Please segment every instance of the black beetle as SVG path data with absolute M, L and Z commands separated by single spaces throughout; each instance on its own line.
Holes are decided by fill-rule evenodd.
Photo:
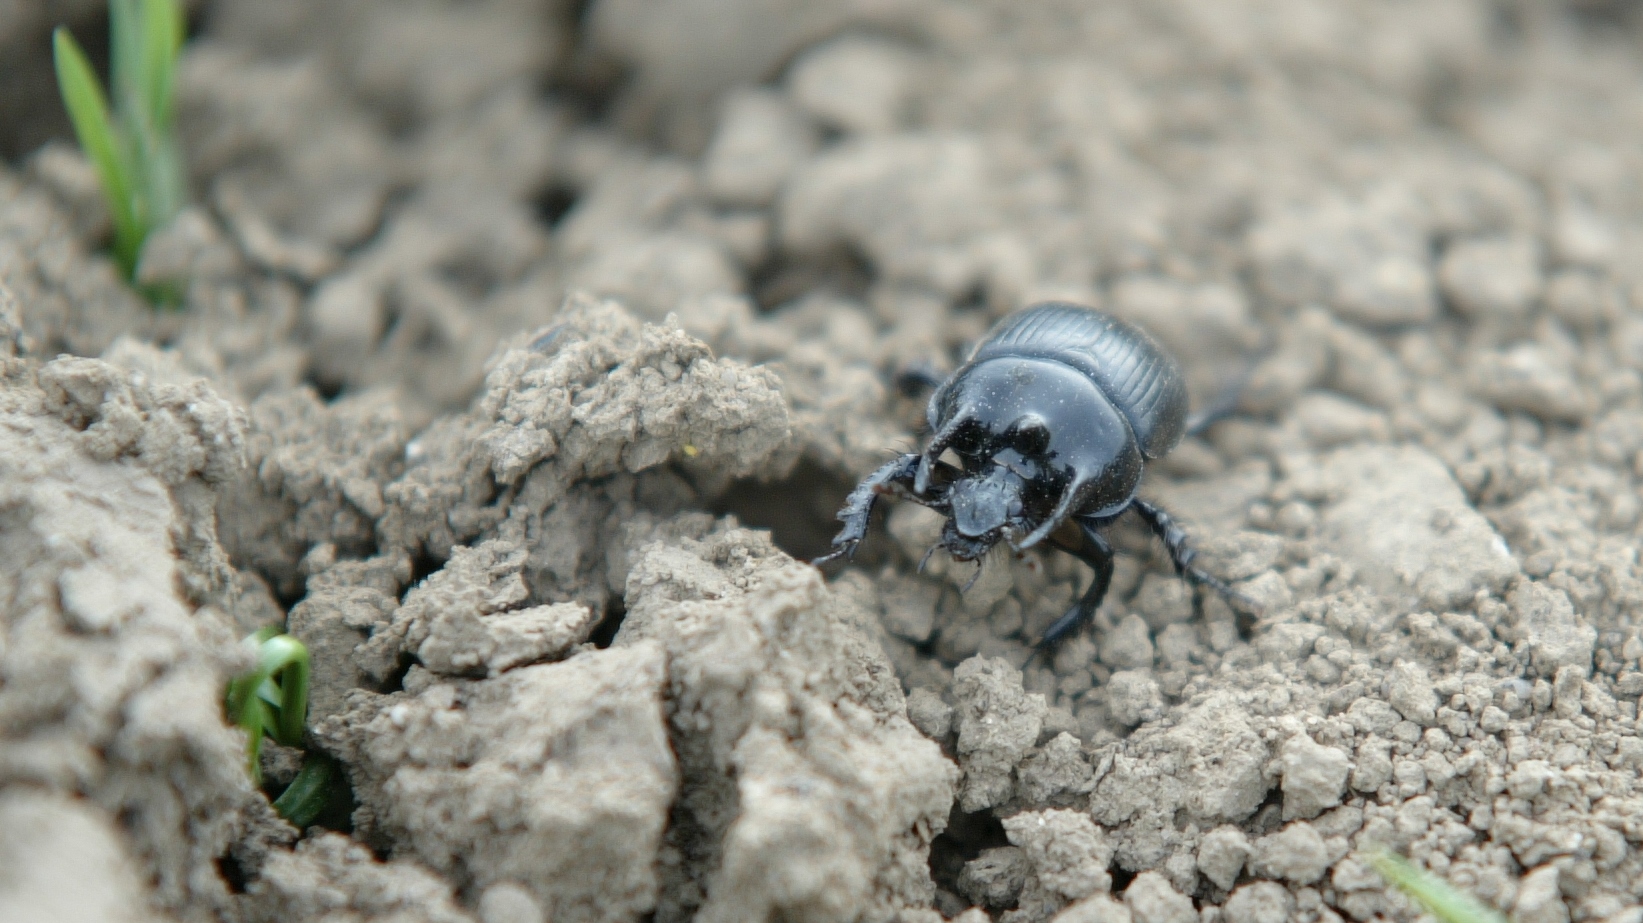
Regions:
M 874 504 L 884 494 L 901 495 L 947 516 L 939 546 L 958 560 L 977 560 L 1010 534 L 1026 534 L 1015 548 L 1023 551 L 1044 540 L 1088 563 L 1095 572 L 1089 588 L 1070 610 L 1047 629 L 1039 645 L 1054 645 L 1092 617 L 1106 594 L 1113 570 L 1113 550 L 1100 530 L 1133 509 L 1164 543 L 1177 573 L 1253 610 L 1253 604 L 1223 581 L 1196 566 L 1185 533 L 1162 508 L 1135 496 L 1145 462 L 1165 456 L 1186 432 L 1199 430 L 1230 409 L 1230 403 L 1189 420 L 1183 376 L 1173 359 L 1143 330 L 1097 310 L 1069 303 L 1049 302 L 1033 305 L 1003 320 L 979 343 L 969 360 L 937 387 L 926 415 L 933 435 L 922 453 L 902 455 L 878 469 L 851 492 L 837 517 L 845 524 L 817 565 L 851 554 L 865 535 Z M 957 467 L 939 459 L 950 448 L 962 463 Z

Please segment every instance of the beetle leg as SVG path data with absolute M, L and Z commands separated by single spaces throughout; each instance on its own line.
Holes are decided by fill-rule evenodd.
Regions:
M 849 558 L 866 534 L 872 511 L 880 496 L 899 487 L 906 488 L 910 485 L 922 457 L 916 454 L 904 454 L 883 465 L 852 490 L 837 517 L 845 525 L 833 539 L 830 552 L 813 560 L 812 564 L 818 566 L 842 557 Z
M 963 474 L 953 466 L 939 461 L 932 467 L 944 480 L 932 486 L 922 495 L 912 488 L 922 457 L 917 454 L 903 454 L 886 463 L 861 482 L 847 497 L 845 505 L 836 516 L 845 525 L 832 541 L 831 552 L 810 562 L 818 566 L 842 557 L 851 557 L 856 547 L 865 536 L 873 508 L 881 496 L 895 493 L 945 514 L 944 497 L 948 483 Z
M 1193 564 L 1197 552 L 1188 544 L 1188 536 L 1169 514 L 1155 504 L 1137 498 L 1132 501 L 1131 506 L 1163 543 L 1178 574 L 1192 583 L 1212 588 L 1230 603 L 1234 603 L 1252 614 L 1260 614 L 1260 605 L 1224 581 Z
M 1090 565 L 1094 571 L 1091 582 L 1082 597 L 1061 617 L 1051 624 L 1038 643 L 1039 648 L 1051 647 L 1086 624 L 1099 608 L 1109 588 L 1114 568 L 1114 552 L 1106 538 L 1091 525 L 1081 520 L 1076 520 L 1082 540 L 1076 548 L 1053 538 L 1052 543 Z
M 941 548 L 940 542 L 931 546 L 921 558 L 916 570 L 917 573 L 922 575 L 929 561 L 933 556 L 935 552 Z

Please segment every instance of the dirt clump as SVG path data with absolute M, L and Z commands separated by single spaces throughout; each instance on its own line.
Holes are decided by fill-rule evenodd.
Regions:
M 258 923 L 296 917 L 300 919 L 390 919 L 428 923 L 471 923 L 477 918 L 457 905 L 448 883 L 426 869 L 401 861 L 380 864 L 367 848 L 338 834 L 321 831 L 297 844 L 294 850 L 272 852 L 248 890 L 244 919 Z M 490 905 L 519 899 L 516 892 L 507 892 L 509 897 L 491 899 Z
M 813 570 L 780 554 L 757 532 L 715 529 L 670 546 L 653 542 L 643 547 L 628 578 L 629 611 L 612 649 L 659 642 L 667 655 L 672 744 L 688 794 L 675 806 L 668 838 L 679 859 L 665 884 L 658 919 L 774 917 L 800 912 L 825 920 L 896 919 L 898 911 L 926 906 L 933 895 L 927 856 L 932 839 L 946 824 L 956 773 L 949 761 L 908 722 L 901 686 L 872 640 L 867 615 L 848 595 L 829 593 Z
M 570 920 L 626 920 L 655 908 L 657 885 L 654 859 L 678 781 L 672 753 L 668 749 L 661 702 L 664 662 L 657 645 L 590 652 L 561 663 L 525 666 L 484 682 L 442 681 L 424 672 L 406 677 L 406 691 L 383 696 L 356 693 L 343 711 L 315 729 L 317 736 L 347 762 L 359 808 L 355 815 L 355 835 L 413 856 L 466 887 L 482 892 L 495 886 L 522 889 L 544 918 Z
M 197 380 L 179 387 L 95 359 L 62 358 L 45 364 L 5 357 L 0 405 L 9 437 L 0 456 L 7 563 L 0 587 L 5 600 L 5 644 L 0 649 L 0 713 L 5 715 L 0 777 L 14 821 L 7 848 L 31 869 L 7 899 L 26 920 L 60 907 L 64 856 L 83 855 L 93 901 L 143 920 L 145 904 L 181 919 L 210 919 L 231 903 L 215 862 L 233 841 L 253 792 L 244 770 L 243 740 L 224 725 L 220 703 L 226 677 L 245 664 L 231 615 L 240 597 L 232 569 L 213 537 L 212 486 L 236 475 L 243 462 L 245 414 Z

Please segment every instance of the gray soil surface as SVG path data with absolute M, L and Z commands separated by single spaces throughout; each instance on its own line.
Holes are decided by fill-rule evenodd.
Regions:
M 195 3 L 178 88 L 194 204 L 148 244 L 144 278 L 187 280 L 182 309 L 154 312 L 117 277 L 95 173 L 68 143 L 44 48 L 60 19 L 100 45 L 99 3 L 0 3 L 0 921 L 272 922 L 1271 923 L 1415 919 L 1367 862 L 1392 848 L 1524 923 L 1643 922 L 1643 125 L 1643 9 L 1631 2 L 1508 0 L 213 0 Z M 940 533 L 936 513 L 893 503 L 849 566 L 815 570 L 851 486 L 923 437 L 923 406 L 895 385 L 907 369 L 951 370 L 997 318 L 1046 297 L 1094 304 L 1147 328 L 1180 359 L 1199 405 L 1247 375 L 1239 412 L 1150 466 L 1142 490 L 1186 524 L 1206 568 L 1261 605 L 1256 618 L 1183 584 L 1138 521 L 1117 525 L 1114 586 L 1091 629 L 1043 657 L 1031 646 L 1080 592 L 1090 570 L 1055 551 L 919 564 Z M 341 760 L 355 801 L 321 827 L 291 829 L 246 776 L 242 735 L 222 719 L 224 682 L 250 664 L 241 636 L 282 623 L 313 651 L 314 689 L 305 747 Z M 296 753 L 269 748 L 270 792 L 289 779 Z

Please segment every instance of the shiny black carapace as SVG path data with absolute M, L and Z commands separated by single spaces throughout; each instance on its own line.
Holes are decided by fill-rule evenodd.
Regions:
M 1090 586 L 1074 606 L 1047 629 L 1039 644 L 1052 646 L 1088 621 L 1103 601 L 1113 573 L 1113 550 L 1100 530 L 1133 509 L 1163 542 L 1179 575 L 1212 588 L 1248 609 L 1248 600 L 1194 564 L 1186 535 L 1164 510 L 1135 496 L 1145 462 L 1165 456 L 1187 431 L 1209 424 L 1210 416 L 1190 421 L 1184 379 L 1174 360 L 1143 330 L 1092 308 L 1052 301 L 1030 307 L 1003 320 L 980 342 L 971 358 L 936 389 L 926 412 L 933 436 L 921 453 L 903 455 L 881 467 L 852 491 L 838 517 L 845 524 L 818 565 L 852 553 L 865 534 L 874 503 L 887 493 L 905 497 L 947 516 L 939 546 L 958 560 L 977 560 L 1004 539 L 1021 551 L 1045 540 L 1087 562 L 1095 572 Z M 949 449 L 959 458 L 958 467 L 940 460 Z

